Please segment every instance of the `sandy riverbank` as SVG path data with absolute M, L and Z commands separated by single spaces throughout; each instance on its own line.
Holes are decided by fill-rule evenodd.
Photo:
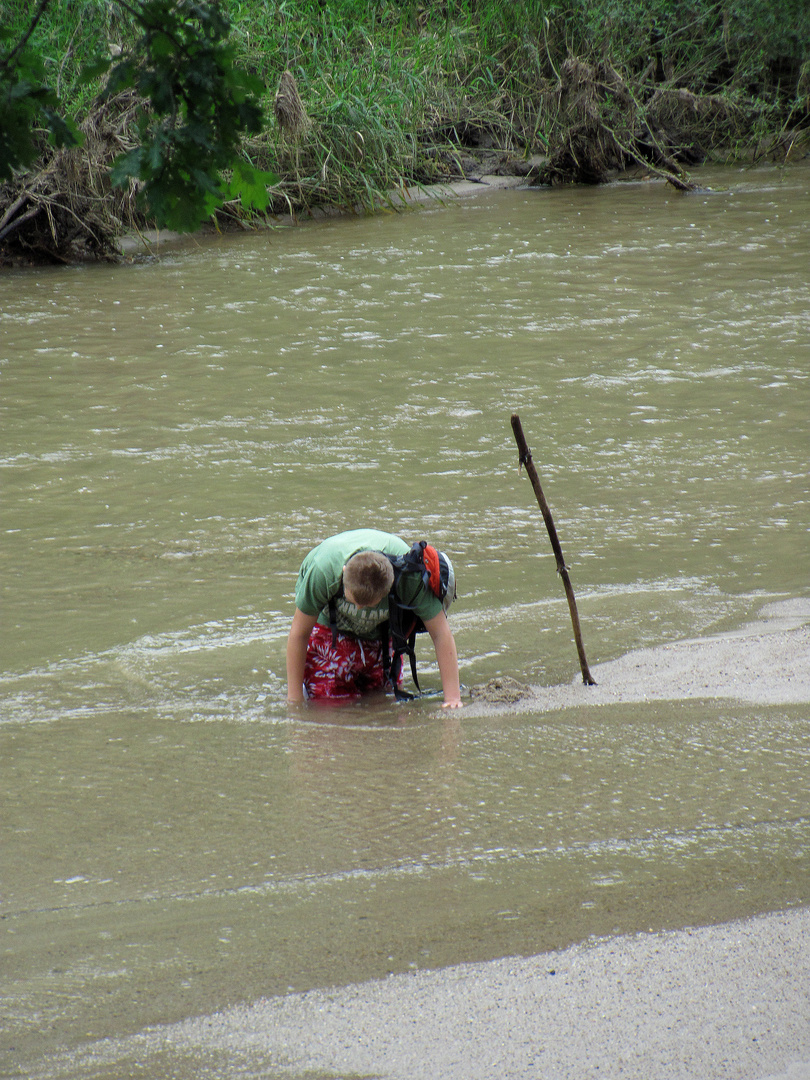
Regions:
M 763 606 L 758 619 L 726 634 L 690 640 L 634 651 L 613 661 L 590 667 L 597 686 L 584 686 L 578 673 L 570 685 L 547 687 L 506 686 L 500 695 L 497 686 L 482 688 L 468 707 L 470 715 L 510 712 L 540 712 L 577 706 L 699 699 L 728 699 L 763 705 L 810 703 L 810 598 L 796 598 Z M 578 661 L 572 644 L 572 665 Z
M 810 907 L 732 923 L 675 932 L 645 933 L 587 942 L 556 952 L 405 975 L 340 988 L 274 998 L 115 1041 L 98 1043 L 54 1063 L 37 1077 L 123 1077 L 267 1080 L 506 1080 L 810 1080 Z
M 119 251 L 125 256 L 154 255 L 209 239 L 265 229 L 291 228 L 351 216 L 345 209 L 315 207 L 305 214 L 271 214 L 265 223 L 247 226 L 236 221 L 230 229 L 225 221 L 216 226 L 204 225 L 197 233 L 181 234 L 167 230 L 148 229 L 123 235 L 118 240 Z M 524 175 L 493 175 L 482 176 L 479 180 L 456 180 L 441 184 L 398 188 L 389 193 L 389 206 L 404 212 L 427 204 L 446 202 L 482 194 L 488 191 L 524 186 L 528 181 Z M 371 213 L 358 207 L 357 214 Z M 378 211 L 386 210 L 386 204 L 380 204 Z
M 810 911 L 806 908 L 735 923 L 678 932 L 636 935 L 577 945 L 560 952 L 388 978 L 382 981 L 273 999 L 128 1039 L 127 1051 L 146 1061 L 153 1053 L 217 1064 L 215 1073 L 204 1066 L 198 1075 L 307 1078 L 376 1077 L 392 1080 L 620 1080 L 808 1080 L 810 1069 Z

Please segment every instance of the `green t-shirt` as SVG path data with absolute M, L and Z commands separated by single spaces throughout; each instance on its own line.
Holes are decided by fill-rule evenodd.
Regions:
M 301 566 L 296 584 L 295 599 L 296 607 L 305 614 L 315 617 L 321 625 L 329 626 L 328 602 L 339 590 L 343 567 L 352 556 L 362 551 L 378 551 L 393 555 L 406 554 L 411 548 L 405 541 L 395 535 L 371 529 L 360 529 L 337 534 L 322 542 L 307 555 Z M 336 601 L 338 630 L 365 639 L 376 639 L 379 627 L 389 616 L 387 596 L 375 607 L 359 609 L 342 596 Z M 442 605 L 438 598 L 422 586 L 420 574 L 401 574 L 398 589 L 398 599 L 412 608 L 424 622 L 442 612 Z

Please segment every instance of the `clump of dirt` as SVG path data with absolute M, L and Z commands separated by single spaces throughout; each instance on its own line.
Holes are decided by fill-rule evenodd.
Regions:
M 484 703 L 497 704 L 512 704 L 532 695 L 532 688 L 508 676 L 500 676 L 490 680 L 486 683 L 471 688 L 470 694 L 473 699 Z

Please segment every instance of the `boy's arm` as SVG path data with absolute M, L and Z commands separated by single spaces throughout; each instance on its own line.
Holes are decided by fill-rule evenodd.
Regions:
M 449 626 L 445 612 L 441 611 L 436 617 L 425 621 L 425 626 L 433 642 L 440 673 L 444 695 L 443 708 L 458 708 L 463 706 L 460 697 L 460 687 L 457 652 L 454 638 Z
M 287 701 L 292 702 L 300 702 L 304 700 L 303 685 L 308 640 L 313 627 L 317 621 L 317 617 L 309 616 L 296 607 L 288 639 L 286 656 L 287 676 Z

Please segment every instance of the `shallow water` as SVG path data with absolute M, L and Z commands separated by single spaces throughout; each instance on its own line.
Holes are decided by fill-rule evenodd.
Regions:
M 685 198 L 655 183 L 590 190 L 507 190 L 413 212 L 187 243 L 131 265 L 6 274 L 1 305 L 3 606 L 0 732 L 3 766 L 5 1063 L 269 994 L 568 944 L 596 933 L 714 921 L 810 900 L 807 708 L 687 702 L 586 709 L 498 720 L 441 714 L 434 698 L 403 708 L 386 701 L 290 713 L 283 700 L 283 655 L 297 565 L 310 545 L 338 530 L 369 523 L 445 547 L 457 566 L 460 596 L 451 613 L 466 686 L 503 674 L 550 685 L 578 677 L 568 610 L 533 491 L 518 469 L 509 415 L 519 412 L 569 564 L 591 665 L 638 647 L 735 627 L 768 600 L 808 594 L 808 371 L 810 367 L 810 170 L 705 172 L 710 191 Z M 429 650 L 420 647 L 423 683 L 437 685 Z

